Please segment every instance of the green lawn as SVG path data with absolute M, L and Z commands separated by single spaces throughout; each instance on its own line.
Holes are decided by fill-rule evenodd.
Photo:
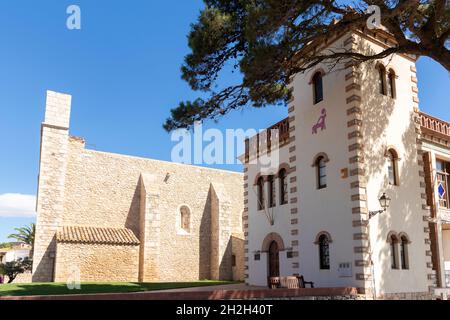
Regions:
M 55 295 L 78 294 L 103 293 L 118 293 L 137 292 L 152 291 L 170 289 L 208 286 L 232 284 L 238 282 L 222 281 L 214 281 L 204 280 L 206 281 L 188 282 L 160 283 L 81 283 L 81 290 L 69 290 L 65 283 L 43 283 L 21 284 L 0 284 L 0 296 L 21 296 L 44 295 Z

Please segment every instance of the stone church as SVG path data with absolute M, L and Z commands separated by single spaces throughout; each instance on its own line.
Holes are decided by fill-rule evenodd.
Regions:
M 41 150 L 38 188 L 36 238 L 34 251 L 33 282 L 64 282 L 79 275 L 81 281 L 141 281 L 185 281 L 206 279 L 229 280 L 244 280 L 244 237 L 242 219 L 244 202 L 243 195 L 243 174 L 103 152 L 86 149 L 84 139 L 69 135 L 69 125 L 71 106 L 71 95 L 48 91 L 44 123 L 41 129 Z

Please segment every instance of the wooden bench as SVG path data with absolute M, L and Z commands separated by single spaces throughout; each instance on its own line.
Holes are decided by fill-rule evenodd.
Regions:
M 291 289 L 295 289 L 306 288 L 306 285 L 308 285 L 312 288 L 314 288 L 314 283 L 305 281 L 303 276 L 289 276 L 285 277 L 269 277 L 268 280 L 268 285 L 270 289 L 284 288 Z

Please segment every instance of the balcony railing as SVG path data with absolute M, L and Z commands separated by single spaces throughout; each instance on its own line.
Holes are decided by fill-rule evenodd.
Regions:
M 280 146 L 285 144 L 289 142 L 289 118 L 286 118 L 271 127 L 267 129 L 268 133 L 268 136 L 270 136 L 270 132 L 273 130 L 278 130 L 279 136 L 279 142 Z
M 424 113 L 420 113 L 420 119 L 422 130 L 425 133 L 436 136 L 443 139 L 448 140 L 450 141 L 450 123 L 426 114 Z
M 272 138 L 273 131 L 276 130 L 275 132 L 278 136 L 279 143 L 278 147 L 281 147 L 289 143 L 290 139 L 289 130 L 289 118 L 285 118 L 279 122 L 263 131 L 263 132 L 245 141 L 245 159 L 248 163 L 250 156 L 251 143 L 255 143 L 257 149 L 252 152 L 256 153 L 256 157 L 258 157 L 266 152 L 269 152 L 273 149 L 272 146 L 273 139 Z

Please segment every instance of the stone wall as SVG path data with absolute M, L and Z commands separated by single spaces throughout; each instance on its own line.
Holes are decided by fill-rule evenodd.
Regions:
M 47 100 L 46 122 L 43 126 L 39 186 L 36 248 L 35 252 L 34 281 L 50 281 L 67 277 L 63 265 L 71 260 L 66 257 L 74 254 L 69 250 L 84 251 L 73 245 L 59 245 L 55 271 L 54 269 L 56 244 L 54 236 L 58 226 L 87 226 L 131 229 L 141 242 L 140 253 L 136 258 L 136 272 L 140 271 L 139 280 L 144 281 L 185 281 L 203 279 L 233 279 L 231 263 L 231 233 L 242 233 L 243 193 L 242 174 L 231 172 L 97 151 L 85 149 L 85 139 L 69 136 L 70 96 L 49 92 Z M 190 211 L 190 227 L 188 232 L 180 230 L 180 206 L 187 206 Z M 218 210 L 216 229 L 212 229 L 212 195 L 219 192 L 216 203 Z M 94 261 L 89 252 L 94 251 L 108 256 L 106 247 L 93 246 L 84 256 L 92 266 Z M 105 280 L 105 275 L 98 271 L 99 278 L 92 274 L 82 273 L 82 280 Z M 211 252 L 217 252 L 217 269 L 211 269 Z M 96 258 L 97 262 L 108 271 L 115 269 L 115 264 L 109 265 Z M 215 243 L 212 235 L 217 236 Z M 95 269 L 87 267 L 86 271 Z M 236 266 L 243 269 L 243 265 Z
M 27 272 L 20 274 L 14 279 L 13 283 L 16 284 L 24 284 L 31 283 L 32 281 L 32 273 L 30 272 Z
M 242 233 L 232 234 L 231 240 L 232 246 L 232 254 L 235 258 L 235 264 L 232 268 L 233 274 L 233 280 L 240 281 L 245 281 L 245 250 L 244 252 L 245 244 L 245 238 Z
M 140 249 L 139 272 L 139 282 L 148 282 L 156 280 L 159 280 L 160 250 L 160 238 L 161 232 L 160 224 L 161 218 L 159 208 L 159 200 L 160 198 L 158 185 L 154 181 L 154 175 L 143 174 L 141 175 L 140 220 Z
M 223 187 L 225 199 L 220 199 L 227 207 L 226 215 L 229 222 L 228 239 L 224 234 L 220 237 L 222 246 L 229 242 L 231 232 L 241 232 L 242 226 L 243 197 L 242 192 L 242 174 L 216 170 L 89 150 L 85 149 L 83 140 L 71 138 L 69 145 L 69 156 L 66 181 L 66 195 L 64 205 L 63 223 L 69 225 L 91 225 L 102 227 L 130 228 L 141 239 L 141 229 L 146 230 L 141 217 L 141 187 L 140 178 L 142 174 L 151 174 L 153 180 L 150 184 L 158 186 L 157 191 L 150 190 L 149 206 L 144 214 L 151 214 L 150 210 L 158 210 L 159 219 L 156 223 L 161 231 L 157 241 L 159 249 L 158 279 L 162 281 L 182 281 L 214 278 L 210 270 L 211 234 L 211 186 L 218 183 Z M 189 233 L 180 233 L 177 221 L 180 205 L 189 206 L 191 215 L 191 227 Z M 155 242 L 151 235 L 156 236 L 156 229 L 146 235 L 144 243 Z M 221 253 L 227 252 L 227 258 L 231 260 L 231 253 L 222 248 Z M 228 274 L 225 278 L 231 278 Z
M 404 293 L 398 293 L 384 294 L 379 296 L 378 299 L 381 300 L 434 300 L 437 298 L 430 292 L 406 292 Z
M 66 282 L 70 279 L 74 280 L 78 271 L 83 282 L 138 282 L 138 276 L 139 246 L 127 246 L 73 243 L 58 243 L 57 247 L 55 271 L 55 282 Z
M 56 247 L 55 240 L 55 233 L 63 213 L 63 207 L 67 161 L 68 143 L 68 133 L 70 113 L 71 96 L 59 93 L 48 91 L 46 104 L 45 121 L 42 125 L 41 130 L 41 146 L 39 180 L 37 199 L 36 241 L 34 247 L 33 276 L 33 281 L 38 282 L 52 281 L 55 251 Z

